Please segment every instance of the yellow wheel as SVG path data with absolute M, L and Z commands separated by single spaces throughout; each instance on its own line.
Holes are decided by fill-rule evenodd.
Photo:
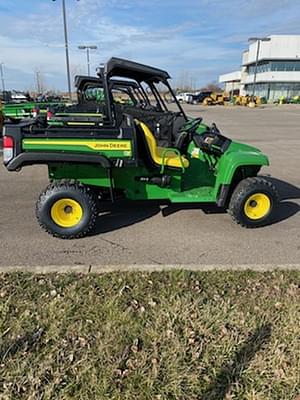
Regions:
M 83 215 L 83 210 L 80 204 L 76 201 L 72 199 L 68 198 L 62 198 L 54 203 L 51 208 L 51 217 L 56 224 L 64 228 L 68 228 L 76 226 L 81 220 Z
M 229 203 L 228 212 L 232 217 L 235 222 L 246 228 L 254 228 L 264 226 L 274 222 L 273 215 L 274 206 L 278 203 L 278 193 L 272 182 L 266 179 L 259 177 L 251 177 L 243 180 L 238 184 L 233 192 Z
M 51 183 L 40 196 L 36 204 L 36 216 L 41 227 L 49 233 L 56 237 L 64 239 L 71 239 L 84 237 L 92 231 L 95 225 L 98 213 L 96 193 L 88 187 L 77 182 L 65 180 Z
M 244 208 L 245 215 L 250 219 L 255 220 L 256 220 L 260 219 L 264 217 L 270 212 L 271 206 L 271 201 L 268 195 L 267 195 L 263 193 L 255 193 L 249 197 L 245 203 Z

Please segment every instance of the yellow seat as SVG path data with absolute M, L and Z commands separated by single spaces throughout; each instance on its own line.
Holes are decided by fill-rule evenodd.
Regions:
M 164 165 L 166 166 L 178 168 L 182 168 L 182 166 L 185 168 L 189 167 L 189 162 L 187 158 L 183 155 L 179 156 L 176 152 L 171 149 L 166 148 L 157 146 L 156 140 L 154 136 L 146 124 L 136 121 L 140 126 L 144 133 L 150 152 L 152 158 L 155 163 L 161 166 L 163 163 L 163 157 L 164 159 Z

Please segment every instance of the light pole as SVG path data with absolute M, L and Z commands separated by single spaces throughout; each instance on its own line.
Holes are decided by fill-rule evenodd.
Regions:
M 87 64 L 88 72 L 88 76 L 90 76 L 90 50 L 96 50 L 97 48 L 97 46 L 93 45 L 81 45 L 77 47 L 79 48 L 77 49 L 83 50 L 87 50 Z
M 264 37 L 260 37 L 262 38 L 256 37 L 252 37 L 248 39 L 248 42 L 257 42 L 257 47 L 255 65 L 253 82 L 252 101 L 254 101 L 255 92 L 256 86 L 256 80 L 258 63 L 260 47 L 260 43 L 263 42 L 270 41 L 271 39 L 272 38 Z
M 65 0 L 62 0 L 62 12 L 63 16 L 64 34 L 65 43 L 66 63 L 67 73 L 68 89 L 69 95 L 70 101 L 72 97 L 71 88 L 71 82 L 70 69 L 69 52 L 68 39 L 67 22 L 66 9 Z M 55 1 L 57 0 L 53 0 L 51 1 Z M 81 0 L 76 0 L 79 1 Z
M 3 67 L 4 63 L 2 62 L 1 61 L 0 66 L 1 77 L 2 83 L 2 91 L 5 92 L 5 85 L 4 76 Z

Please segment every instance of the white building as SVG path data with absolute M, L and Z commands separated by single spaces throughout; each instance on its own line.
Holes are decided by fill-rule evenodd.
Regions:
M 241 70 L 226 74 L 220 76 L 218 81 L 225 84 L 225 91 L 230 92 L 239 90 L 240 95 L 253 94 L 253 85 L 255 73 L 255 64 L 258 50 L 258 61 L 256 77 L 255 95 L 264 97 L 271 101 L 276 100 L 282 96 L 287 97 L 292 97 L 300 94 L 300 35 L 269 35 L 269 41 L 260 41 L 258 49 L 258 41 L 251 43 L 248 50 L 243 53 Z

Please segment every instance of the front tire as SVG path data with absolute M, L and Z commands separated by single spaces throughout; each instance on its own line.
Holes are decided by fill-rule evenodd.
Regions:
M 36 204 L 36 214 L 39 224 L 45 231 L 54 236 L 64 239 L 71 239 L 84 237 L 94 228 L 97 215 L 97 204 L 95 196 L 89 188 L 79 183 L 66 180 L 51 183 L 40 196 Z
M 229 205 L 228 212 L 235 222 L 246 228 L 254 228 L 264 226 L 270 224 L 272 221 L 272 213 L 278 201 L 278 194 L 274 185 L 269 181 L 263 178 L 257 177 L 251 177 L 243 180 L 238 184 L 233 193 Z

